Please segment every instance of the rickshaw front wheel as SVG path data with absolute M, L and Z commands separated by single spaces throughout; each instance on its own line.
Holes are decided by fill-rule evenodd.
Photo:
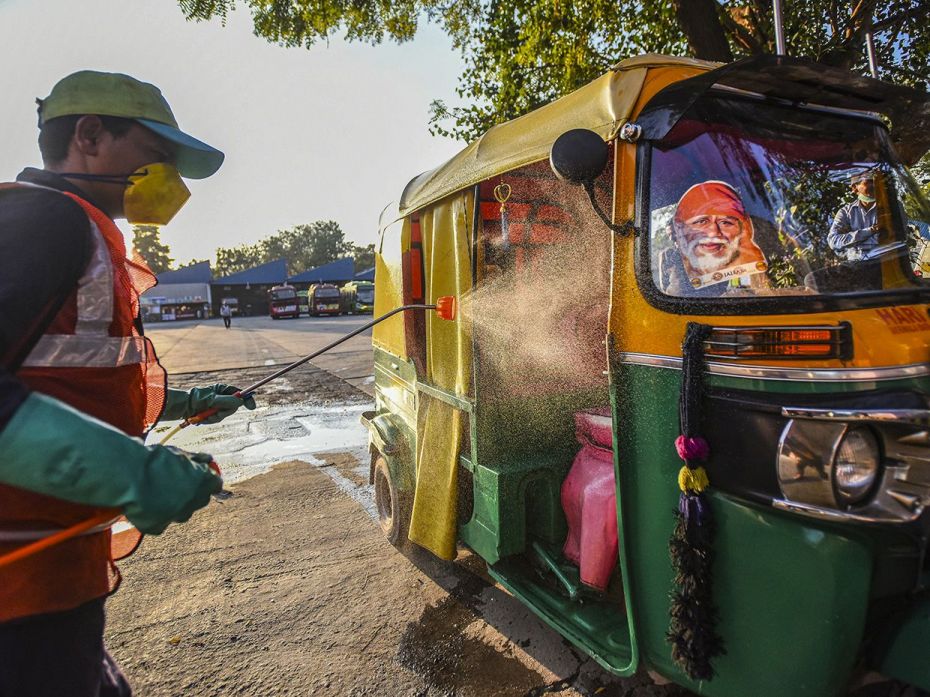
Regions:
M 409 523 L 409 507 L 405 497 L 401 495 L 392 479 L 388 465 L 383 456 L 379 454 L 376 460 L 374 470 L 374 495 L 378 516 L 379 525 L 389 542 L 396 547 L 401 547 L 406 542 Z

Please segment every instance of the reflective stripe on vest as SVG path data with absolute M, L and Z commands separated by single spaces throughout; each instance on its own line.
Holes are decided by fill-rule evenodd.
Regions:
M 114 283 L 112 261 L 102 233 L 94 222 L 90 221 L 93 243 L 93 248 L 90 261 L 78 284 L 76 297 L 77 315 L 74 334 L 46 334 L 41 337 L 23 363 L 23 367 L 96 367 L 117 367 L 134 363 L 142 363 L 145 359 L 145 345 L 141 337 L 109 337 L 109 327 L 113 319 L 114 298 L 113 293 Z

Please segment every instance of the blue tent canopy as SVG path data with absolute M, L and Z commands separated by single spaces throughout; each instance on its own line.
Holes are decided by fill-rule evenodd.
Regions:
M 355 275 L 354 280 L 359 281 L 374 281 L 375 271 L 374 267 L 360 272 Z
M 209 283 L 212 279 L 212 274 L 209 261 L 204 261 L 186 267 L 161 273 L 157 275 L 159 284 L 182 284 Z
M 345 282 L 353 279 L 354 273 L 354 260 L 350 257 L 346 257 L 303 272 L 290 278 L 290 282 L 312 283 L 323 282 Z
M 213 284 L 230 285 L 259 284 L 280 284 L 285 282 L 287 278 L 287 259 L 281 258 L 252 268 L 213 280 Z

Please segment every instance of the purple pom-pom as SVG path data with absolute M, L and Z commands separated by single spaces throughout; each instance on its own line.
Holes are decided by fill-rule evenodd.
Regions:
M 709 445 L 705 439 L 699 436 L 695 437 L 687 437 L 681 434 L 675 441 L 675 445 L 678 455 L 687 462 L 695 460 L 706 460 L 710 453 Z

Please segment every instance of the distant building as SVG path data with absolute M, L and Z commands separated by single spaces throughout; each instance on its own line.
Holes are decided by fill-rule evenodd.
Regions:
M 351 257 L 346 257 L 306 271 L 289 278 L 288 282 L 301 290 L 307 290 L 310 285 L 318 283 L 330 283 L 338 286 L 353 280 L 355 272 L 354 261 Z
M 269 311 L 269 303 L 268 292 L 272 286 L 283 284 L 288 279 L 286 259 L 282 258 L 246 270 L 215 279 L 211 283 L 214 315 L 218 315 L 220 305 L 225 301 L 233 308 L 234 314 L 245 316 L 267 315 Z
M 202 319 L 210 316 L 211 298 L 211 290 L 210 283 L 212 275 L 209 262 L 205 261 L 176 270 L 165 272 L 157 275 L 158 284 L 141 295 L 140 305 L 143 321 L 170 321 L 182 319 Z

